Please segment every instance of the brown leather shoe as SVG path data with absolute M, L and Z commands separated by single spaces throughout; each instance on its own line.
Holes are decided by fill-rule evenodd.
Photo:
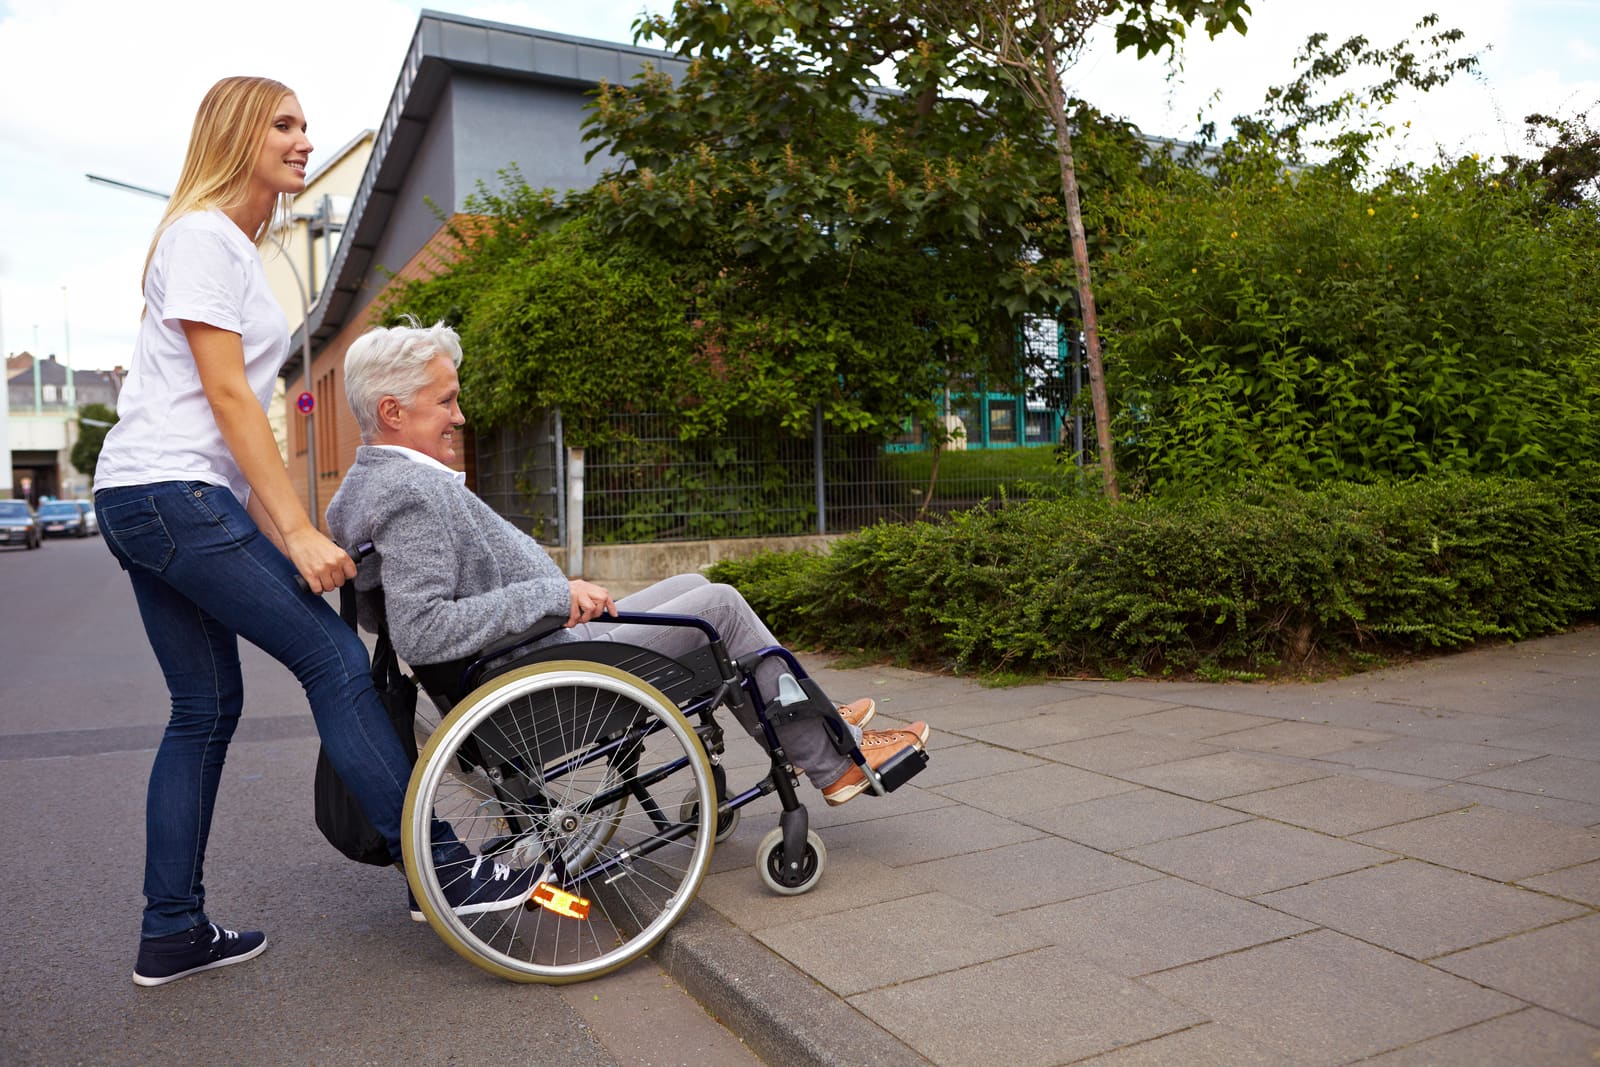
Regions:
M 875 771 L 894 756 L 907 749 L 922 749 L 929 735 L 929 727 L 925 722 L 918 721 L 903 730 L 870 731 L 864 732 L 860 747 L 869 767 Z M 831 806 L 840 806 L 869 788 L 866 775 L 852 762 L 846 772 L 837 780 L 821 790 L 825 801 Z
M 861 729 L 875 717 L 875 701 L 871 698 L 863 698 L 848 704 L 842 704 L 838 706 L 839 715 L 848 725 Z
M 848 704 L 842 704 L 837 706 L 838 713 L 844 722 L 860 730 L 875 717 L 875 701 L 870 698 L 863 698 Z M 796 775 L 805 775 L 805 770 L 795 764 Z

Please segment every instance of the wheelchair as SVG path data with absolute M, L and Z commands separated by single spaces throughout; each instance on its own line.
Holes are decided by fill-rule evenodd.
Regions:
M 693 616 L 623 612 L 598 623 L 691 627 L 704 639 L 689 655 L 673 658 L 639 646 L 595 639 L 537 647 L 567 621 L 553 616 L 466 659 L 409 668 L 437 705 L 450 708 L 422 745 L 406 794 L 402 831 L 405 874 L 426 921 L 453 950 L 492 974 L 515 981 L 563 984 L 605 975 L 648 951 L 690 907 L 709 866 L 714 846 L 734 833 L 743 807 L 774 792 L 782 803 L 779 823 L 761 842 L 754 857 L 762 881 L 775 894 L 802 894 L 819 884 L 827 853 L 797 795 L 798 773 L 785 755 L 774 726 L 812 716 L 826 724 L 836 749 L 857 764 L 878 796 L 895 790 L 927 765 L 926 753 L 907 749 L 873 772 L 825 694 L 787 649 L 774 645 L 734 660 L 712 624 Z M 434 820 L 444 820 L 471 851 L 518 869 L 546 863 L 550 871 L 519 907 L 476 915 L 456 915 L 446 902 L 431 848 Z M 724 735 L 715 713 L 742 703 L 756 714 L 770 754 L 770 767 L 759 781 L 734 792 L 723 764 Z M 770 706 L 755 687 L 755 669 L 769 658 L 779 659 L 787 676 Z

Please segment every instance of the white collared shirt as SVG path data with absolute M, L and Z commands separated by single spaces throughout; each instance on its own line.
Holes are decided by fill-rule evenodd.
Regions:
M 443 471 L 451 475 L 458 485 L 465 485 L 466 473 L 454 469 L 442 463 L 433 457 L 405 446 L 385 444 L 376 444 L 369 447 L 384 449 L 397 453 L 417 463 Z

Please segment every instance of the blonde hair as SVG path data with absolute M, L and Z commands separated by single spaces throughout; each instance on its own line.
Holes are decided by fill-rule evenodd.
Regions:
M 459 336 L 443 322 L 423 328 L 414 317 L 407 315 L 402 326 L 372 328 L 356 339 L 347 350 L 344 367 L 344 384 L 346 399 L 357 422 L 363 443 L 371 443 L 381 430 L 377 410 L 384 396 L 394 396 L 408 407 L 428 381 L 430 364 L 439 356 L 446 356 L 458 369 L 463 359 Z
M 281 101 L 293 91 L 278 81 L 261 77 L 239 76 L 221 79 L 208 90 L 197 111 L 180 176 L 147 253 L 145 273 L 162 234 L 175 219 L 194 211 L 214 208 L 227 211 L 246 201 L 256 160 Z M 278 196 L 269 220 L 253 238 L 259 247 L 290 212 L 291 196 L 284 194 Z

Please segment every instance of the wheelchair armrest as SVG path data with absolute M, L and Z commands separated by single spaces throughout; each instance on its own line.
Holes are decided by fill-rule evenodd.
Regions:
M 482 661 L 491 660 L 504 653 L 542 638 L 563 628 L 567 621 L 567 616 L 547 615 L 536 621 L 533 625 L 518 633 L 509 636 L 485 648 L 472 658 Z

